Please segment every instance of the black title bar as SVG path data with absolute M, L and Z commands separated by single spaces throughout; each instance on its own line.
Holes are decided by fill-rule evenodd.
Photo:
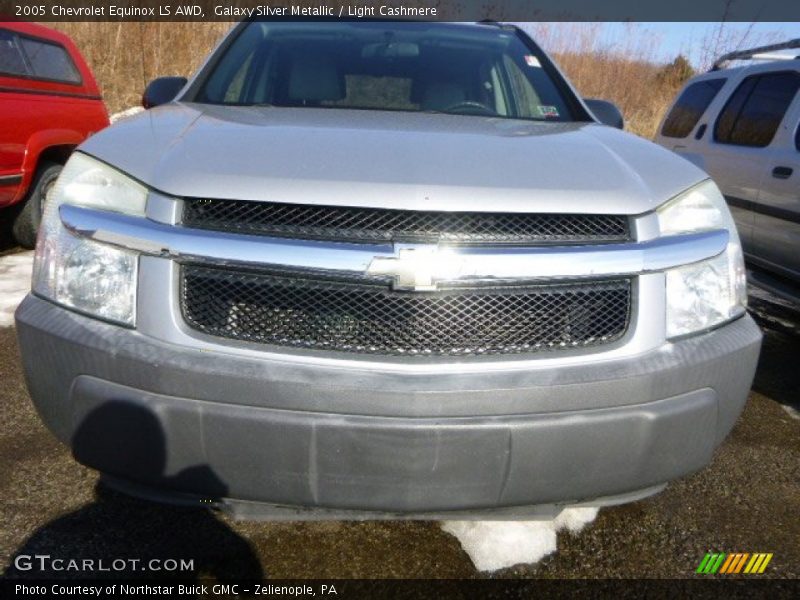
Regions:
M 800 22 L 800 2 L 793 0 L 559 0 L 496 0 L 483 1 L 461 0 L 327 0 L 21 0 L 0 0 L 0 20 L 17 20 L 50 22 L 65 21 L 237 21 L 245 19 L 290 19 L 313 18 L 340 19 L 372 18 L 459 21 L 597 21 L 770 22 Z

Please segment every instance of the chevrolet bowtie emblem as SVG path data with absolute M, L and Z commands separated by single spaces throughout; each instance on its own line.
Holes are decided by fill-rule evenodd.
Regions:
M 401 246 L 395 257 L 375 257 L 368 266 L 366 273 L 370 275 L 393 276 L 393 288 L 402 290 L 429 291 L 437 289 L 436 278 L 437 272 L 440 268 L 441 256 L 436 246 L 419 245 L 421 246 Z

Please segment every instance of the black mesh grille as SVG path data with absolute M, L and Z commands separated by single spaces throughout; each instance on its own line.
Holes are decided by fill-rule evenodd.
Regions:
M 618 215 L 594 215 L 417 211 L 348 207 L 318 206 L 227 200 L 186 199 L 183 220 L 186 226 L 197 228 L 303 239 L 319 239 L 339 241 L 370 242 L 399 241 L 436 242 L 440 241 L 467 244 L 494 243 L 514 244 L 595 243 L 627 240 L 630 236 L 627 217 Z
M 371 354 L 459 356 L 528 353 L 550 349 L 593 346 L 619 339 L 626 331 L 630 317 L 631 289 L 630 280 L 517 287 L 454 289 L 432 292 L 401 292 L 384 286 L 194 266 L 183 266 L 181 301 L 184 318 L 191 327 L 211 335 L 282 346 Z

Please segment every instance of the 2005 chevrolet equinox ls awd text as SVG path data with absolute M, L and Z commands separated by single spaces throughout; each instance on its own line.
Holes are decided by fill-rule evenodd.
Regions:
M 92 137 L 70 159 L 47 200 L 37 246 L 32 293 L 16 311 L 18 332 L 30 393 L 43 420 L 81 462 L 102 472 L 109 483 L 131 493 L 171 502 L 213 501 L 237 514 L 403 515 L 530 515 L 577 503 L 610 504 L 636 500 L 707 464 L 741 412 L 754 374 L 762 335 L 745 310 L 745 280 L 739 238 L 718 188 L 701 170 L 665 149 L 601 123 L 621 120 L 609 103 L 581 100 L 545 54 L 520 29 L 496 24 L 250 21 L 236 26 L 192 80 L 166 78 L 150 83 L 143 100 L 151 109 Z

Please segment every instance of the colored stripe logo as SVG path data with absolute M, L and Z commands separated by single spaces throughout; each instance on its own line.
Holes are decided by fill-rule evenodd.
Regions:
M 697 568 L 696 573 L 703 574 L 714 574 L 718 573 L 723 574 L 762 574 L 773 557 L 773 553 L 707 553 Z

